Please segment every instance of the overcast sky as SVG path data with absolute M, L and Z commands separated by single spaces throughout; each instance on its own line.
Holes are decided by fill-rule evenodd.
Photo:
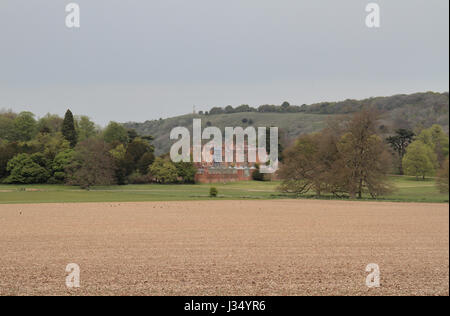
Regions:
M 198 110 L 209 110 L 212 106 L 278 104 L 284 101 L 299 104 L 424 91 L 449 91 L 449 0 L 375 0 L 381 7 L 381 29 L 368 29 L 365 24 L 365 5 L 372 1 L 356 0 L 131 0 L 78 0 L 81 10 L 81 29 L 68 29 L 65 25 L 65 5 L 72 1 L 54 0 L 0 0 L 0 107 L 16 111 L 29 110 L 41 116 L 48 112 L 62 115 L 69 106 L 75 114 L 86 114 L 102 126 L 109 121 L 140 121 L 189 113 L 195 104 Z

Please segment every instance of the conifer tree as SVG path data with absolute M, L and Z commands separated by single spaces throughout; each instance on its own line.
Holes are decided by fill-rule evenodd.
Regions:
M 77 133 L 76 133 L 74 120 L 72 112 L 69 110 L 67 110 L 63 121 L 62 129 L 62 133 L 64 137 L 67 141 L 69 141 L 71 147 L 74 148 L 77 143 Z

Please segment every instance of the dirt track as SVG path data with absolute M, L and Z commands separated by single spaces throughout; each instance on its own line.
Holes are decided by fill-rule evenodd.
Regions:
M 303 200 L 299 201 L 239 201 L 75 204 L 0 205 L 0 295 L 442 295 L 449 295 L 449 217 L 448 204 L 430 204 L 315 201 Z M 67 263 L 77 263 L 81 268 L 81 288 L 68 291 L 65 285 Z M 381 289 L 368 289 L 365 284 L 366 275 L 365 268 L 368 263 L 377 263 L 381 270 Z

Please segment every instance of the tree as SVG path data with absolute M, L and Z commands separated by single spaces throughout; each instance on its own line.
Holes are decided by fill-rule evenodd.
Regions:
M 278 132 L 278 160 L 279 162 L 283 162 L 283 153 L 284 149 L 283 146 L 282 137 L 284 133 L 283 130 L 279 129 Z M 270 144 L 271 143 L 270 138 L 271 138 L 270 129 L 269 127 L 266 127 L 266 151 L 269 155 L 271 149 Z M 249 120 L 249 125 L 253 124 L 253 121 Z
M 17 143 L 12 143 L 4 141 L 0 141 L 0 179 L 2 179 L 9 175 L 7 168 L 8 161 L 11 159 L 20 152 L 20 149 Z
M 254 112 L 257 110 L 253 108 L 246 104 L 242 104 L 244 105 L 241 105 L 235 108 L 235 112 L 237 113 L 248 112 Z
M 70 143 L 70 148 L 74 148 L 77 143 L 77 134 L 75 128 L 75 124 L 73 115 L 71 111 L 67 109 L 62 125 L 62 134 L 66 140 Z
M 404 173 L 402 166 L 402 162 L 403 158 L 406 153 L 406 148 L 410 145 L 413 140 L 415 135 L 412 131 L 404 129 L 397 129 L 395 135 L 387 138 L 387 142 L 391 145 L 392 148 L 398 155 L 400 163 L 399 164 L 399 169 L 400 175 L 403 175 Z
M 418 177 L 422 177 L 424 180 L 426 176 L 434 176 L 436 168 L 437 162 L 437 158 L 435 153 L 431 147 L 420 140 L 412 142 L 409 146 L 405 155 L 403 159 L 403 167 L 405 174 Z
M 124 154 L 119 156 L 114 152 L 114 156 L 117 168 L 116 172 L 119 184 L 126 184 L 126 178 L 132 174 L 138 169 L 140 169 L 140 172 L 144 175 L 148 173 L 148 167 L 153 163 L 154 159 L 153 153 L 154 149 L 148 142 L 136 136 L 133 141 L 127 144 L 126 147 L 122 144 L 116 147 L 116 149 L 122 148 L 126 149 L 125 150 Z M 141 159 L 145 156 L 145 159 Z
M 135 141 L 133 140 L 139 137 L 139 136 L 137 132 L 135 131 L 137 130 L 132 129 L 128 129 L 127 131 L 128 137 L 128 141 L 130 142 Z
M 377 116 L 374 112 L 366 110 L 354 115 L 351 119 L 344 123 L 330 122 L 328 127 L 320 133 L 300 137 L 295 144 L 287 149 L 284 153 L 284 162 L 278 174 L 283 180 L 280 189 L 287 192 L 293 192 L 299 194 L 303 194 L 313 190 L 319 195 L 323 192 L 330 192 L 337 196 L 347 194 L 353 198 L 362 198 L 363 192 L 368 192 L 373 198 L 390 191 L 390 187 L 387 182 L 387 176 L 390 156 L 381 139 L 376 133 Z
M 91 186 L 100 185 L 111 185 L 115 183 L 114 174 L 115 168 L 112 156 L 108 151 L 109 147 L 106 143 L 99 139 L 91 138 L 80 143 L 76 146 L 73 161 L 66 169 L 67 174 L 66 178 L 67 183 L 73 185 L 78 185 L 85 189 L 89 189 Z
M 77 118 L 77 127 L 78 141 L 83 141 L 96 135 L 97 135 L 98 131 L 95 125 L 95 123 L 90 120 L 89 117 L 85 116 L 81 116 Z
M 39 152 L 45 155 L 46 159 L 53 160 L 58 153 L 65 150 L 69 149 L 70 145 L 68 141 L 63 137 L 60 132 L 53 134 L 44 133 L 39 133 L 33 140 L 27 143 L 31 147 L 33 152 Z
M 44 166 L 40 165 L 45 163 L 42 159 L 43 155 L 36 154 L 32 155 L 23 153 L 17 155 L 8 162 L 7 169 L 10 174 L 5 180 L 4 183 L 27 184 L 45 183 L 50 176 L 49 172 L 47 170 L 45 164 Z
M 223 108 L 219 107 L 214 107 L 209 111 L 209 115 L 211 115 L 224 114 L 225 112 L 225 110 Z
M 34 114 L 30 112 L 22 112 L 14 119 L 13 126 L 13 135 L 14 140 L 19 141 L 28 141 L 32 139 L 35 135 L 37 131 L 37 123 L 34 118 Z
M 178 178 L 177 169 L 174 164 L 170 161 L 168 161 L 158 157 L 155 161 L 149 168 L 150 173 L 154 178 L 156 182 L 164 184 L 177 182 Z
M 141 159 L 144 154 L 149 152 L 153 152 L 153 148 L 148 142 L 141 139 L 142 138 L 136 137 L 133 141 L 129 143 L 127 147 L 126 154 L 129 155 L 130 159 L 132 160 L 133 164 L 135 164 Z
M 229 105 L 225 107 L 225 112 L 228 114 L 234 113 L 234 108 L 230 105 Z
M 295 193 L 299 195 L 304 194 L 313 189 L 319 197 L 322 193 L 329 192 L 336 196 L 340 196 L 347 193 L 346 185 L 347 181 L 341 167 L 341 155 L 338 150 L 337 146 L 343 132 L 341 126 L 334 121 L 330 121 L 328 127 L 321 132 L 316 134 L 302 136 L 291 146 L 286 149 L 283 153 L 284 161 L 278 174 L 283 181 L 279 189 L 285 192 Z
M 387 182 L 387 175 L 389 171 L 389 155 L 381 139 L 376 133 L 376 129 L 378 118 L 376 112 L 369 110 L 364 110 L 352 116 L 346 127 L 345 132 L 337 145 L 340 156 L 339 165 L 345 186 L 351 198 L 361 198 L 365 189 L 373 197 L 384 194 L 391 190 Z
M 444 131 L 440 125 L 433 125 L 431 128 L 422 130 L 422 131 L 416 139 L 419 140 L 430 147 L 435 152 L 437 160 L 440 166 L 446 159 L 449 155 L 449 138 Z
M 37 124 L 37 128 L 39 132 L 44 133 L 55 133 L 60 132 L 63 124 L 63 119 L 57 115 L 53 115 L 48 113 L 48 114 L 38 120 Z
M 104 131 L 103 134 L 104 141 L 107 143 L 113 144 L 117 144 L 121 143 L 124 144 L 128 143 L 129 138 L 128 137 L 128 132 L 121 124 L 114 122 L 110 122 Z
M 284 152 L 285 160 L 279 171 L 279 175 L 282 180 L 281 191 L 295 193 L 299 195 L 307 193 L 314 188 L 316 192 L 320 192 L 320 183 L 317 182 L 320 178 L 321 168 L 319 164 L 319 152 L 317 140 L 313 135 L 304 135 L 297 139 L 293 146 L 290 147 Z
M 153 152 L 146 152 L 139 160 L 137 164 L 137 168 L 140 173 L 140 174 L 144 175 L 148 173 L 150 165 L 152 165 L 155 160 L 155 156 L 154 156 Z
M 66 169 L 73 163 L 75 155 L 75 151 L 72 149 L 66 149 L 66 150 L 59 152 L 55 157 L 52 164 L 52 169 L 53 177 L 51 178 L 51 182 L 58 183 L 64 183 L 66 180 Z
M 125 160 L 126 154 L 126 148 L 124 144 L 119 144 L 113 149 L 109 151 L 109 152 L 113 158 L 113 160 L 115 167 L 115 176 L 117 183 L 117 184 L 122 185 L 126 184 L 127 180 L 127 168 Z
M 15 113 L 9 112 L 3 112 L 5 113 L 0 113 L 0 140 L 6 140 L 11 141 L 15 140 L 14 127 L 14 121 L 17 115 Z
M 288 102 L 283 102 L 283 104 L 281 106 L 281 110 L 284 112 L 288 110 L 290 106 L 290 103 Z
M 182 183 L 195 183 L 195 176 L 197 172 L 197 168 L 196 168 L 194 163 L 190 162 L 179 162 L 174 164 L 176 168 L 178 178 L 180 178 Z
M 441 193 L 449 193 L 449 159 L 447 158 L 445 162 L 443 164 L 438 174 L 438 178 L 437 183 L 439 189 Z

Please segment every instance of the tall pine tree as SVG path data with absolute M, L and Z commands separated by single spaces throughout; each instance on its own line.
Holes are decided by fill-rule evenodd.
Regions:
M 67 141 L 69 141 L 71 147 L 74 148 L 77 143 L 77 134 L 75 128 L 74 120 L 72 112 L 68 109 L 65 114 L 65 115 L 62 127 L 62 133 L 64 137 Z

